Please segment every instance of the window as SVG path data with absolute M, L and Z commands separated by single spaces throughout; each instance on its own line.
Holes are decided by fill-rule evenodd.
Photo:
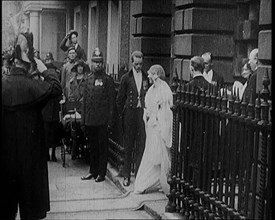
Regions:
M 98 40 L 97 42 L 98 36 L 98 20 L 97 5 L 96 1 L 93 1 L 89 3 L 89 10 L 88 17 L 89 15 L 88 26 L 88 43 L 87 60 L 90 65 L 91 63 L 91 56 L 93 51 L 98 45 Z
M 118 72 L 118 67 L 120 54 L 119 53 L 120 42 L 119 38 L 120 34 L 120 11 L 121 5 L 120 7 L 121 2 L 117 0 L 113 0 L 108 2 L 108 26 L 107 47 L 107 60 L 106 64 L 108 65 L 109 73 L 112 73 L 113 67 L 114 65 L 114 73 L 117 74 Z

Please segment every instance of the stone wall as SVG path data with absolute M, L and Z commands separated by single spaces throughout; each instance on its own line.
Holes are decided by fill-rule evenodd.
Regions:
M 9 47 L 9 46 L 14 44 L 14 40 L 19 31 L 18 27 L 24 25 L 24 20 L 25 16 L 23 14 L 21 10 L 23 2 L 24 1 L 2 1 L 2 50 L 10 48 Z
M 272 22 L 272 9 L 271 0 L 261 0 L 260 7 L 259 21 L 259 25 L 260 31 L 258 37 L 259 59 L 261 63 L 261 64 L 258 69 L 257 76 L 257 85 L 256 90 L 258 91 L 262 91 L 263 87 L 263 78 L 267 72 L 270 80 L 270 84 L 272 81 L 272 48 L 272 32 L 271 28 Z M 271 93 L 271 83 L 269 86 L 269 90 Z
M 214 70 L 220 73 L 224 76 L 226 82 L 233 82 L 232 72 L 233 68 L 232 62 L 234 54 L 234 29 L 236 8 L 235 1 L 227 0 L 175 0 L 173 5 L 174 9 L 172 30 L 173 34 L 172 56 L 173 60 L 173 76 L 175 76 L 177 71 L 178 77 L 186 81 L 190 80 L 189 63 L 191 57 L 196 56 L 200 56 L 207 51 L 212 53 L 214 66 L 213 67 Z
M 135 1 L 131 1 L 130 16 L 131 14 L 130 23 L 131 21 L 130 29 L 131 27 L 130 46 L 130 53 L 136 50 L 142 51 L 144 55 L 144 63 L 143 67 L 146 72 L 152 64 L 160 64 L 163 66 L 166 73 L 166 77 L 169 78 L 170 72 L 170 61 L 171 41 L 170 37 L 171 31 L 171 0 L 137 0 Z

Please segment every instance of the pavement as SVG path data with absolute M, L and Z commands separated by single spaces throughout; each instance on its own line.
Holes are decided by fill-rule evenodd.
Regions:
M 168 200 L 165 194 L 162 191 L 145 194 L 133 194 L 134 183 L 134 176 L 131 177 L 131 183 L 129 187 L 125 187 L 122 185 L 123 177 L 119 176 L 117 171 L 109 163 L 105 181 L 98 183 L 93 180 L 82 181 L 80 177 L 87 174 L 89 168 L 88 164 L 80 159 L 72 160 L 71 159 L 70 155 L 66 154 L 66 166 L 63 168 L 60 156 L 60 148 L 57 148 L 56 157 L 57 155 L 57 162 L 48 161 L 49 174 L 50 202 L 51 209 L 48 213 L 45 219 L 49 220 L 76 219 L 161 219 L 165 218 L 164 213 Z

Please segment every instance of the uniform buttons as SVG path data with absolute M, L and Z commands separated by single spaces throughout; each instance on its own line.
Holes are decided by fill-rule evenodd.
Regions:
M 129 92 L 132 93 L 132 91 Z

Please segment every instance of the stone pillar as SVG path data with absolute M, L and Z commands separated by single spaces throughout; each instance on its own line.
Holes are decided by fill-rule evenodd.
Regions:
M 235 18 L 235 2 L 231 0 L 218 0 L 220 1 L 212 0 L 205 1 L 197 0 L 175 0 L 173 12 L 174 21 L 173 46 L 173 62 L 172 75 L 176 77 L 176 69 L 177 71 L 177 77 L 186 81 L 190 80 L 189 62 L 191 57 L 196 56 L 200 56 L 205 52 L 211 52 L 213 56 L 213 61 L 214 65 L 213 69 L 223 75 L 227 84 L 233 81 L 232 74 L 233 64 L 232 66 L 232 61 L 234 54 L 234 41 L 233 37 Z
M 29 13 L 25 13 L 25 21 L 24 22 L 26 31 L 29 31 L 30 29 L 30 14 Z
M 171 12 L 172 0 L 141 0 L 139 1 L 130 1 L 130 53 L 136 50 L 142 51 L 144 55 L 143 69 L 148 70 L 151 65 L 156 64 L 161 64 L 165 71 L 167 79 L 169 79 L 170 73 L 171 39 L 170 40 L 171 32 Z
M 40 50 L 39 46 L 40 44 L 39 22 L 39 14 L 41 14 L 37 11 L 30 11 L 30 32 L 34 33 L 33 34 L 33 45 L 35 49 Z
M 261 0 L 260 5 L 259 21 L 259 25 L 260 29 L 258 37 L 258 42 L 259 54 L 258 54 L 261 64 L 258 68 L 257 77 L 257 84 L 256 91 L 262 91 L 263 87 L 263 78 L 267 72 L 271 83 L 272 73 L 272 31 L 271 27 L 272 23 L 272 19 L 271 0 Z M 271 88 L 272 84 L 270 84 L 269 86 L 269 90 L 271 93 Z

